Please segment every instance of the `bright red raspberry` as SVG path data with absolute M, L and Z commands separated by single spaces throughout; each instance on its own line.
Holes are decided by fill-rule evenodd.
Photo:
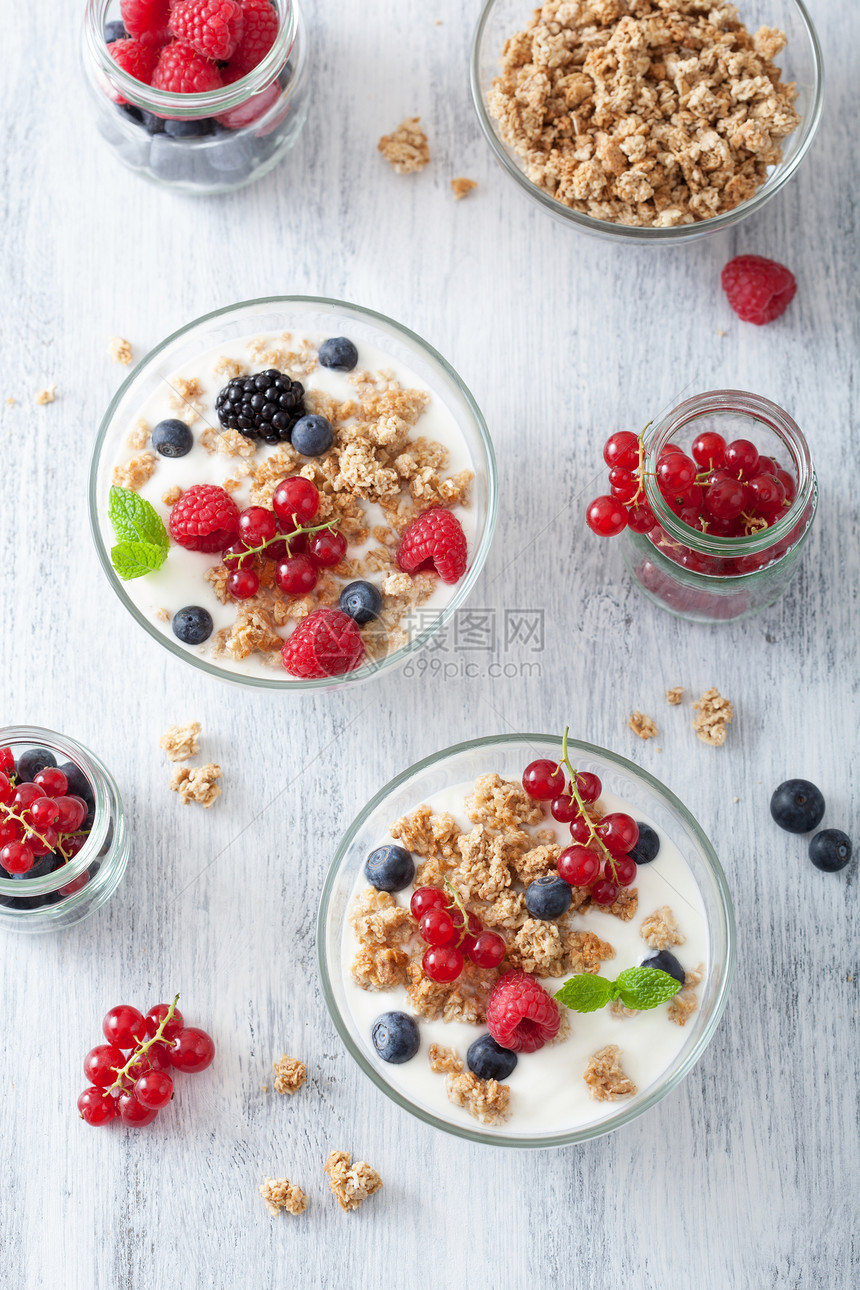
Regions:
M 219 71 L 216 66 L 188 45 L 177 41 L 163 47 L 160 52 L 151 83 L 154 88 L 168 92 L 184 94 L 207 92 L 221 87 L 223 82 Z
M 270 0 L 244 0 L 243 7 L 244 20 L 242 36 L 231 57 L 228 65 L 223 71 L 224 84 L 231 84 L 253 70 L 270 50 L 279 31 L 279 20 Z
M 722 270 L 721 281 L 731 307 L 742 320 L 761 325 L 771 322 L 784 312 L 796 294 L 797 285 L 793 274 L 784 266 L 779 263 L 757 255 L 741 255 L 730 261 Z
M 342 675 L 360 666 L 364 656 L 364 645 L 359 628 L 353 619 L 341 611 L 329 608 L 319 608 L 300 623 L 285 642 L 282 651 L 283 666 L 291 675 L 305 679 L 317 679 Z
M 498 1044 L 515 1052 L 534 1052 L 554 1038 L 560 1027 L 561 1017 L 557 1003 L 548 995 L 535 978 L 519 970 L 509 970 L 497 980 L 490 995 L 486 1009 L 489 1033 Z
M 179 40 L 190 46 L 203 56 L 218 61 L 230 59 L 242 35 L 244 20 L 243 10 L 237 0 L 175 0 L 170 12 L 169 27 L 172 34 Z
M 225 550 L 236 538 L 239 512 L 235 502 L 224 489 L 213 485 L 196 485 L 185 491 L 172 508 L 169 517 L 169 532 L 174 541 L 188 549 L 211 553 Z
M 125 29 L 130 36 L 141 37 L 149 42 L 162 43 L 169 37 L 168 26 L 170 10 L 170 0 L 120 0 L 120 10 Z
M 412 575 L 425 566 L 432 566 L 443 582 L 454 584 L 463 576 L 467 566 L 467 543 L 462 527 L 451 511 L 440 507 L 433 507 L 415 518 L 408 526 L 403 535 L 397 557 L 400 568 Z
M 155 70 L 158 54 L 156 46 L 134 39 L 121 39 L 110 44 L 107 48 L 109 54 L 121 69 L 144 84 L 150 84 Z

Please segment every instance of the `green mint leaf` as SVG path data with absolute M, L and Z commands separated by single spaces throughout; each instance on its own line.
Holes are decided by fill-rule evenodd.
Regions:
M 114 568 L 122 580 L 129 580 L 143 576 L 160 568 L 166 557 L 167 551 L 155 543 L 136 541 L 122 541 L 111 549 L 111 560 Z
M 651 1009 L 671 999 L 681 988 L 681 984 L 669 974 L 661 970 L 640 966 L 624 970 L 617 979 L 616 984 L 619 988 L 619 996 L 623 1004 L 632 1009 L 641 1010 Z
M 163 522 L 152 504 L 133 491 L 113 485 L 110 490 L 108 514 L 119 542 L 144 543 L 153 545 L 163 550 L 165 557 L 169 548 L 169 540 Z
M 595 1011 L 605 1006 L 612 997 L 612 983 L 605 978 L 598 975 L 586 974 L 578 974 L 569 979 L 554 995 L 555 999 L 568 1008 L 582 1013 Z

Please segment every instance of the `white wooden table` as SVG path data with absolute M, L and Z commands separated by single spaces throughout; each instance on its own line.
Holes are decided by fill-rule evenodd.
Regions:
M 858 1280 L 858 929 L 856 868 L 830 877 L 811 868 L 803 844 L 773 827 L 766 807 L 773 785 L 793 774 L 815 779 L 830 802 L 826 822 L 860 834 L 857 775 L 858 485 L 852 380 L 857 351 L 856 77 L 850 57 L 851 0 L 813 4 L 828 62 L 828 102 L 818 138 L 797 179 L 761 215 L 729 233 L 674 251 L 609 246 L 558 227 L 518 193 L 492 162 L 469 104 L 467 58 L 476 0 L 308 5 L 316 105 L 295 155 L 256 187 L 208 202 L 172 197 L 124 173 L 94 135 L 76 65 L 80 4 L 16 6 L 4 53 L 2 398 L 4 718 L 62 729 L 93 747 L 116 773 L 133 827 L 133 853 L 124 887 L 100 914 L 62 936 L 3 938 L 0 1283 L 11 1290 L 171 1290 L 175 1287 L 520 1287 L 570 1285 L 678 1290 L 848 1289 Z M 558 731 L 567 721 L 578 735 L 625 753 L 656 773 L 689 804 L 717 845 L 735 897 L 740 944 L 735 986 L 715 1040 L 688 1081 L 630 1128 L 577 1149 L 529 1154 L 475 1147 L 427 1129 L 372 1088 L 345 1053 L 321 1001 L 313 941 L 318 893 L 339 834 L 368 797 L 401 767 L 464 736 L 510 728 Z M 502 496 L 498 534 L 474 606 L 546 612 L 540 675 L 520 673 L 535 657 L 514 646 L 495 655 L 515 676 L 398 678 L 333 696 L 274 700 L 197 677 L 136 630 L 100 574 L 87 530 L 85 489 L 92 436 L 123 371 L 105 355 L 110 335 L 128 336 L 138 355 L 193 316 L 233 300 L 280 292 L 332 294 L 377 308 L 415 328 L 452 360 L 481 403 L 498 447 Z M 581 519 L 609 429 L 640 426 L 679 394 L 723 386 L 749 388 L 782 403 L 809 434 L 823 501 L 803 571 L 780 605 L 749 623 L 711 628 L 682 625 L 644 601 L 625 578 L 617 545 L 592 539 Z M 151 1130 L 93 1131 L 75 1117 L 82 1061 L 110 1004 L 148 1005 L 179 990 L 186 1015 L 215 1034 L 219 1056 Z M 768 329 L 740 325 L 718 289 L 721 265 L 742 249 L 786 261 L 800 282 L 790 313 Z M 156 740 L 173 721 L 201 720 L 207 754 L 224 766 L 224 797 L 210 813 L 178 803 Z M 666 685 L 719 689 L 736 703 L 737 720 L 722 751 L 695 743 L 688 709 L 667 709 L 661 695 Z M 340 1214 L 321 1169 L 330 1148 L 345 1148 L 379 1168 L 386 1188 L 356 1215 Z M 378 136 L 418 112 L 428 128 L 433 164 L 418 177 L 397 177 L 375 153 Z M 262 1176 L 287 1173 L 310 1192 L 305 1217 L 270 1219 L 256 1191 Z M 282 1050 L 307 1060 L 310 1085 L 292 1100 L 260 1091 Z M 658 717 L 661 740 L 642 745 L 624 726 L 634 706 Z M 454 203 L 448 181 L 463 174 L 480 183 L 468 200 Z M 37 409 L 33 396 L 49 380 L 59 387 L 56 403 Z

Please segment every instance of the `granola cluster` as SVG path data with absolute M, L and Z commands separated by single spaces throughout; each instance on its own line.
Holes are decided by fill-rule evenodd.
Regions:
M 783 32 L 764 26 L 751 35 L 728 0 L 548 0 L 507 43 L 487 102 L 504 141 L 519 155 L 527 178 L 569 208 L 605 221 L 648 227 L 685 226 L 730 210 L 753 195 L 766 181 L 768 168 L 782 161 L 781 142 L 799 126 L 794 83 L 784 83 L 773 59 L 787 43 Z
M 694 718 L 693 727 L 700 740 L 712 746 L 720 746 L 725 742 L 728 724 L 733 720 L 734 712 L 732 703 L 720 695 L 716 687 L 710 687 L 693 706 L 698 715 Z
M 654 737 L 658 734 L 658 729 L 656 724 L 652 718 L 640 711 L 636 710 L 632 714 L 628 721 L 628 726 L 641 740 L 648 740 Z
M 420 117 L 405 118 L 393 133 L 381 137 L 378 144 L 378 150 L 399 175 L 417 172 L 426 167 L 430 160 L 429 146 L 426 134 L 420 125 Z
M 199 803 L 205 808 L 210 808 L 221 794 L 221 790 L 216 781 L 222 777 L 222 768 L 213 762 L 200 767 L 177 766 L 172 773 L 169 785 L 171 790 L 178 793 L 182 804 Z
M 643 940 L 654 949 L 659 951 L 684 943 L 686 939 L 679 929 L 674 913 L 668 905 L 664 905 L 645 918 L 640 926 L 640 934 Z
M 308 1203 L 306 1194 L 299 1186 L 292 1183 L 287 1178 L 275 1179 L 267 1177 L 260 1186 L 259 1190 L 270 1212 L 275 1215 L 285 1211 L 293 1215 L 298 1215 L 304 1212 Z
M 639 1092 L 636 1083 L 626 1075 L 621 1064 L 621 1049 L 616 1045 L 610 1044 L 594 1053 L 588 1063 L 583 1078 L 588 1086 L 591 1098 L 602 1101 L 613 1100 Z
M 194 721 L 170 727 L 159 740 L 159 745 L 164 751 L 171 762 L 183 761 L 199 753 L 199 743 L 198 739 L 201 729 L 200 722 Z
M 306 1067 L 304 1063 L 283 1053 L 280 1058 L 273 1062 L 273 1066 L 276 1076 L 274 1083 L 275 1090 L 280 1094 L 288 1094 L 292 1096 L 303 1086 L 306 1080 Z
M 669 1020 L 683 1027 L 698 1007 L 698 1000 L 695 992 L 696 988 L 701 982 L 704 976 L 704 964 L 700 963 L 695 969 L 685 972 L 684 986 L 670 1001 L 668 1007 L 668 1014 Z
M 379 1175 L 367 1162 L 361 1161 L 353 1163 L 350 1152 L 340 1151 L 333 1151 L 329 1154 L 325 1167 L 325 1172 L 329 1177 L 331 1190 L 343 1211 L 348 1212 L 356 1209 L 370 1196 L 382 1188 L 383 1184 Z

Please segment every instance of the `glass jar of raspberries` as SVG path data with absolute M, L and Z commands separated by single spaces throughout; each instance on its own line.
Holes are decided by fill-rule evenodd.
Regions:
M 308 110 L 306 34 L 296 0 L 87 0 L 83 42 L 83 64 L 101 135 L 128 168 L 156 183 L 191 194 L 227 192 L 256 180 L 273 167 L 296 142 Z
M 808 446 L 797 424 L 784 410 L 763 397 L 743 391 L 723 390 L 700 394 L 682 403 L 641 437 L 625 431 L 611 436 L 603 451 L 609 470 L 611 494 L 590 505 L 587 520 L 595 533 L 625 533 L 625 561 L 636 582 L 648 597 L 680 618 L 700 622 L 728 621 L 756 614 L 779 599 L 796 572 L 815 517 L 817 498 L 816 480 Z M 608 514 L 613 501 L 618 517 Z
M 129 852 L 129 840 L 120 796 L 114 780 L 99 759 L 76 741 L 43 728 L 19 726 L 0 728 L 0 927 L 16 931 L 47 932 L 75 924 L 103 905 L 115 891 L 125 873 Z

